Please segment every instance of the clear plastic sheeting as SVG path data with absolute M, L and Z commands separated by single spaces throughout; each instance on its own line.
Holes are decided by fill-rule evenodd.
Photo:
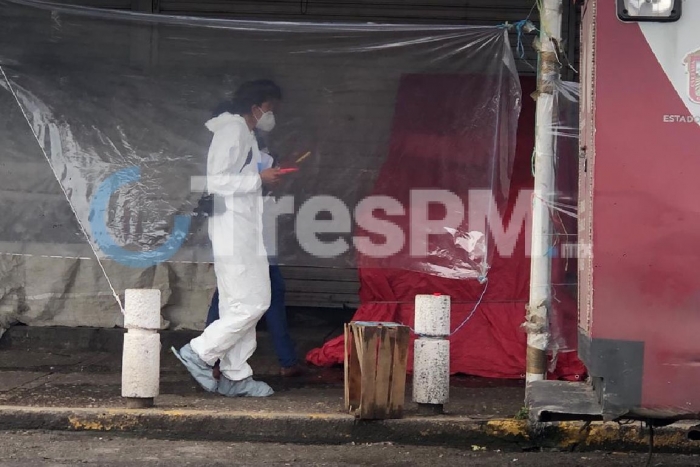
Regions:
M 58 256 L 66 258 L 97 257 L 141 270 L 163 262 L 212 262 L 205 221 L 193 213 L 203 193 L 191 181 L 206 174 L 206 155 L 211 136 L 204 126 L 215 108 L 247 80 L 271 79 L 281 86 L 284 96 L 274 131 L 263 137 L 282 166 L 299 166 L 273 193 L 291 209 L 278 218 L 277 253 L 281 264 L 298 266 L 353 267 L 356 256 L 378 258 L 374 265 L 420 271 L 452 278 L 481 278 L 486 275 L 491 249 L 488 218 L 505 205 L 509 187 L 521 93 L 505 28 L 488 27 L 271 23 L 185 18 L 103 11 L 35 2 L 0 1 L 0 55 L 4 142 L 31 127 L 35 140 L 24 137 L 0 148 L 2 174 L 22 173 L 24 178 L 9 178 L 0 195 L 4 215 L 0 222 L 0 252 L 13 254 Z M 377 228 L 376 220 L 391 220 L 399 229 Z M 405 238 L 397 248 L 391 235 L 400 232 Z M 392 197 L 388 206 L 370 196 Z M 47 191 L 52 175 L 60 183 Z M 31 199 L 31 208 L 18 208 Z
M 376 244 L 382 241 L 380 237 L 387 237 L 397 253 L 383 256 L 368 248 L 360 251 L 360 266 L 368 268 L 388 268 L 412 270 L 453 279 L 485 279 L 495 247 L 505 256 L 511 254 L 500 237 L 491 235 L 504 225 L 502 214 L 508 199 L 520 102 L 517 98 L 515 77 L 507 76 L 495 81 L 491 75 L 471 74 L 467 75 L 414 75 L 402 77 L 397 95 L 387 158 L 374 185 L 370 199 L 385 199 L 383 214 L 360 209 L 357 221 L 362 236 Z M 408 216 L 396 216 L 405 205 L 410 211 Z
M 551 331 L 550 348 L 554 355 L 560 352 L 577 350 L 577 300 L 578 258 L 589 253 L 591 248 L 578 242 L 578 195 L 579 147 L 579 84 L 574 82 L 557 81 L 555 85 L 555 93 L 552 131 L 555 137 L 555 155 L 554 159 L 555 192 L 549 207 L 552 223 L 551 262 L 551 303 L 550 326 Z

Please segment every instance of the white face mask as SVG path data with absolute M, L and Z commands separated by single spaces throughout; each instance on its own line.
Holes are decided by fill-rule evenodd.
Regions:
M 256 128 L 262 131 L 269 132 L 273 130 L 276 124 L 275 117 L 272 111 L 263 112 L 260 118 L 255 117 L 257 121 Z

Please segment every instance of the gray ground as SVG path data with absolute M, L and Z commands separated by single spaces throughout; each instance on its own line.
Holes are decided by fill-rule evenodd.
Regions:
M 125 407 L 121 395 L 121 353 L 102 352 L 13 350 L 0 350 L 0 405 L 13 405 L 43 407 Z M 279 371 L 275 358 L 263 354 L 252 357 L 251 363 L 259 378 L 269 383 L 277 393 L 269 399 L 238 399 L 234 401 L 217 395 L 208 394 L 200 390 L 184 368 L 166 348 L 161 359 L 160 396 L 155 400 L 159 408 L 168 409 L 230 410 L 264 412 L 323 413 L 333 414 L 343 413 L 343 368 L 310 368 L 303 378 L 282 378 L 272 375 Z M 466 415 L 480 419 L 513 417 L 523 405 L 524 391 L 522 382 L 468 377 L 453 378 L 447 413 L 455 415 Z M 411 402 L 409 382 L 405 413 L 409 415 L 415 413 L 418 408 Z
M 89 433 L 35 432 L 0 432 L 0 466 L 35 467 L 74 465 L 96 465 L 109 467 L 152 466 L 222 466 L 227 465 L 332 466 L 369 465 L 420 466 L 543 466 L 552 467 L 597 466 L 644 466 L 647 455 L 618 453 L 521 453 L 479 452 L 433 447 L 411 447 L 386 444 L 372 445 L 314 446 L 275 444 L 175 441 L 130 438 Z M 700 466 L 700 456 L 654 455 L 651 466 Z

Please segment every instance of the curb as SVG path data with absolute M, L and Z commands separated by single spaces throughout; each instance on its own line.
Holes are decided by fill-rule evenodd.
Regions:
M 220 412 L 188 410 L 135 409 L 49 408 L 0 406 L 0 430 L 33 430 L 88 431 L 130 434 L 169 439 L 295 443 L 305 444 L 391 443 L 411 445 L 436 445 L 475 450 L 489 450 L 516 451 L 543 449 L 578 451 L 607 450 L 646 451 L 649 447 L 648 431 L 641 429 L 639 424 L 623 425 L 616 423 L 586 423 L 569 422 L 533 427 L 523 420 L 476 420 L 465 417 L 446 416 L 434 417 L 409 417 L 397 420 L 360 421 L 349 415 L 335 414 L 232 412 Z M 699 445 L 687 439 L 687 431 L 693 424 L 675 424 L 670 426 L 656 429 L 654 439 L 655 450 L 659 452 L 700 453 Z

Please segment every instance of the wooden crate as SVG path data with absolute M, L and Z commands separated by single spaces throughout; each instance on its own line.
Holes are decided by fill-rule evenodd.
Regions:
M 378 419 L 401 418 L 405 399 L 405 388 L 409 338 L 409 327 L 394 323 L 371 322 L 352 322 L 345 325 L 345 409 L 360 419 Z

